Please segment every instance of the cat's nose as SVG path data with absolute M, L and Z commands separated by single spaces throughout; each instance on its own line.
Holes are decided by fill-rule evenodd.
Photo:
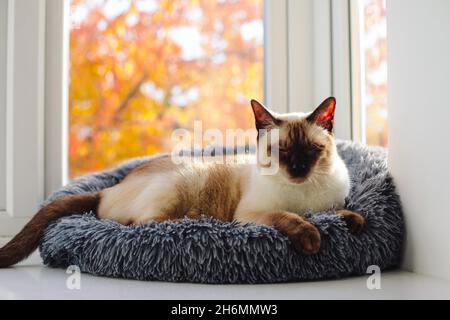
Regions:
M 307 165 L 306 167 L 306 164 L 293 164 L 292 167 L 294 170 L 301 169 L 306 169 Z
M 294 171 L 296 173 L 301 173 L 305 172 L 307 168 L 306 164 L 292 164 L 291 167 L 292 171 Z

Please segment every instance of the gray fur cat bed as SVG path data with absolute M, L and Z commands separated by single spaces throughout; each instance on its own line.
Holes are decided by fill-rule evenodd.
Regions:
M 47 229 L 40 247 L 42 257 L 46 265 L 53 267 L 79 266 L 82 272 L 103 276 L 143 280 L 156 280 L 176 282 L 217 283 L 269 283 L 323 279 L 365 274 L 369 265 L 378 265 L 382 270 L 398 266 L 401 258 L 404 231 L 401 205 L 392 180 L 387 170 L 385 150 L 375 148 L 368 148 L 348 142 L 338 142 L 338 150 L 349 168 L 352 181 L 352 188 L 346 204 L 348 208 L 364 215 L 367 226 L 361 235 L 350 235 L 343 220 L 331 211 L 308 216 L 309 220 L 319 228 L 322 238 L 322 246 L 319 254 L 307 256 L 295 250 L 288 239 L 273 228 L 260 225 L 241 226 L 234 223 L 222 223 L 211 219 L 187 220 L 181 223 L 167 222 L 136 226 L 124 226 L 114 222 L 98 220 L 93 214 L 68 216 L 53 222 Z M 138 159 L 124 164 L 113 170 L 80 178 L 52 195 L 48 201 L 67 195 L 100 190 L 115 185 L 133 168 L 142 163 L 145 159 Z

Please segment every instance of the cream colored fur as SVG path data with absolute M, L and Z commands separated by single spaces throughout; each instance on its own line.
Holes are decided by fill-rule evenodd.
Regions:
M 298 184 L 293 183 L 286 179 L 282 171 L 273 176 L 265 176 L 260 174 L 257 164 L 227 164 L 202 163 L 194 162 L 181 164 L 168 171 L 149 170 L 133 175 L 123 182 L 102 192 L 102 199 L 98 212 L 100 218 L 115 220 L 123 224 L 136 223 L 145 223 L 162 219 L 161 214 L 170 211 L 171 207 L 178 205 L 180 201 L 193 201 L 188 207 L 199 209 L 207 212 L 212 208 L 197 208 L 205 203 L 197 196 L 206 192 L 209 184 L 208 178 L 212 170 L 217 170 L 219 166 L 227 166 L 226 171 L 228 175 L 225 180 L 216 182 L 224 184 L 235 183 L 232 187 L 240 190 L 236 208 L 233 219 L 244 222 L 253 222 L 264 221 L 262 215 L 276 211 L 284 211 L 296 213 L 301 215 L 308 211 L 315 212 L 329 209 L 333 207 L 342 208 L 350 187 L 349 175 L 342 159 L 338 156 L 334 140 L 330 138 L 324 129 L 314 125 L 308 132 L 316 141 L 328 144 L 331 165 L 312 174 L 305 182 Z M 308 114 L 298 114 L 276 115 L 279 119 L 293 121 L 302 121 Z M 218 193 L 218 196 L 228 197 L 231 195 Z

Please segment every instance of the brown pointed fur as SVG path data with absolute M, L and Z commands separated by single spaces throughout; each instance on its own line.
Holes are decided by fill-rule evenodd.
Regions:
M 92 194 L 84 194 L 71 196 L 59 199 L 42 208 L 31 220 L 10 242 L 0 249 L 0 268 L 8 267 L 17 263 L 29 256 L 38 246 L 47 225 L 52 221 L 64 216 L 76 213 L 82 213 L 96 210 L 100 200 L 100 194 L 94 193 Z

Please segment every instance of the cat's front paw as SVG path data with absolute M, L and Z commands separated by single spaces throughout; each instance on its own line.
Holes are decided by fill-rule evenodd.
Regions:
M 363 216 L 358 213 L 353 212 L 349 210 L 343 209 L 336 211 L 338 215 L 342 216 L 347 225 L 348 228 L 350 232 L 351 233 L 355 235 L 359 234 L 364 230 L 365 226 L 365 220 Z
M 299 250 L 306 254 L 315 254 L 319 252 L 321 245 L 321 238 L 320 234 L 318 230 L 315 226 L 308 222 L 303 222 L 296 227 L 288 236 L 291 241 L 297 250 Z

